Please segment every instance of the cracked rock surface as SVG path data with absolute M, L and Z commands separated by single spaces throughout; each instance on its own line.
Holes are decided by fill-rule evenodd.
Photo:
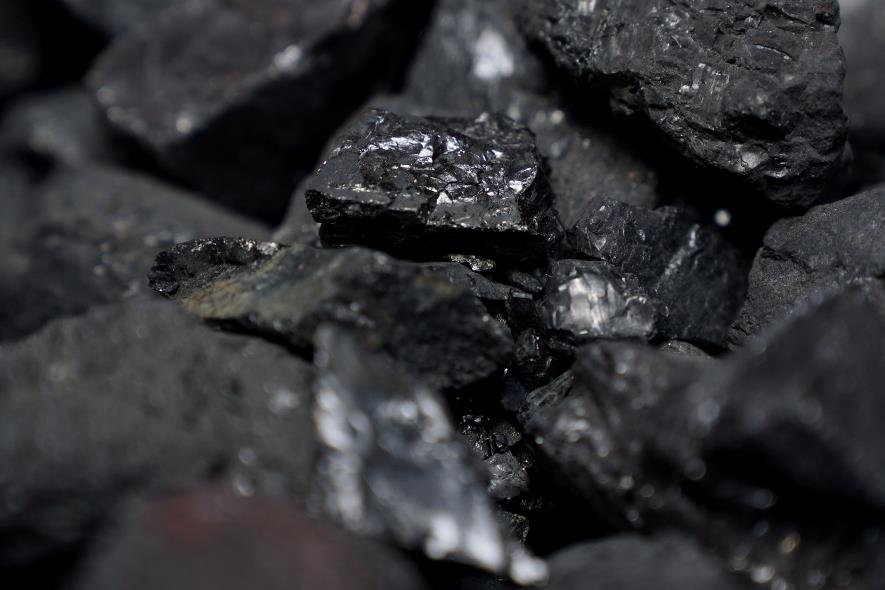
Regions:
M 640 114 L 678 150 L 697 165 L 723 173 L 723 177 L 741 181 L 783 207 L 802 209 L 828 198 L 845 156 L 846 121 L 841 102 L 845 64 L 836 33 L 840 18 L 837 1 L 805 2 L 782 0 L 761 3 L 749 1 L 726 3 L 704 0 L 674 3 L 667 0 L 551 0 L 522 0 L 525 32 L 545 49 L 557 65 L 582 85 L 606 90 L 616 110 Z

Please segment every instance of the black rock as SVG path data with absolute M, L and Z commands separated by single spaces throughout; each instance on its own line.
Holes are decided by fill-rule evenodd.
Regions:
M 831 196 L 830 189 L 845 157 L 846 119 L 842 109 L 842 84 L 845 68 L 836 33 L 839 21 L 836 1 L 810 3 L 781 0 L 759 4 L 698 1 L 676 4 L 663 0 L 598 0 L 583 2 L 567 0 L 525 0 L 523 4 L 526 33 L 548 52 L 558 65 L 584 86 L 606 89 L 616 110 L 642 114 L 680 153 L 696 164 L 746 183 L 783 207 L 804 208 Z
M 196 590 L 241 590 L 245 588 L 280 590 L 296 587 L 308 589 L 331 588 L 338 590 L 419 590 L 424 587 L 419 575 L 403 556 L 388 548 L 348 534 L 310 518 L 289 505 L 265 498 L 249 498 L 236 495 L 227 489 L 205 488 L 150 503 L 131 512 L 113 532 L 105 537 L 91 556 L 76 588 L 87 590 L 109 590 L 124 587 L 134 590 L 159 590 L 173 588 Z
M 307 184 L 310 179 L 305 179 L 297 186 L 291 198 L 290 203 L 283 221 L 273 234 L 273 240 L 280 243 L 299 243 L 314 246 L 320 246 L 320 224 L 315 221 L 307 206 L 306 198 Z
M 70 87 L 25 98 L 12 106 L 6 114 L 0 127 L 0 148 L 35 156 L 51 163 L 77 165 L 93 162 L 108 162 L 118 159 L 119 151 L 112 141 L 100 112 L 91 95 L 84 88 Z
M 485 483 L 478 464 L 452 424 L 442 397 L 421 381 L 398 368 L 387 357 L 367 349 L 354 335 L 333 327 L 321 326 L 317 334 L 317 369 L 315 423 L 322 445 L 314 486 L 318 508 L 347 528 L 394 540 L 406 548 L 422 550 L 431 559 L 448 559 L 506 575 L 523 584 L 542 582 L 547 570 L 543 563 L 532 557 L 503 531 L 485 489 Z
M 180 3 L 175 0 L 63 0 L 64 4 L 80 18 L 97 31 L 110 36 L 117 35 L 137 26 L 142 26 L 156 17 L 165 10 Z
M 219 209 L 188 194 L 138 175 L 97 166 L 89 166 L 78 169 L 63 167 L 57 170 L 42 187 L 25 194 L 24 211 L 6 218 L 17 238 L 15 248 L 3 257 L 15 260 L 13 271 L 0 277 L 0 288 L 9 294 L 3 305 L 10 321 L 2 328 L 3 338 L 12 338 L 34 331 L 52 318 L 80 313 L 94 306 L 149 293 L 145 279 L 157 250 L 183 240 L 222 234 L 263 238 L 268 230 L 255 223 Z
M 543 62 L 531 52 L 516 23 L 519 4 L 510 0 L 443 0 L 438 2 L 430 26 L 412 63 L 403 93 L 404 107 L 412 114 L 440 114 L 475 117 L 484 112 L 500 112 L 527 126 L 536 136 L 538 151 L 545 159 L 560 218 L 568 228 L 592 196 L 604 196 L 639 205 L 653 206 L 658 200 L 656 172 L 622 136 L 609 130 L 595 116 L 601 113 L 582 113 L 590 116 L 576 118 L 546 73 Z
M 303 353 L 313 350 L 315 329 L 323 321 L 349 326 L 375 336 L 382 349 L 436 388 L 459 388 L 489 376 L 508 361 L 513 345 L 505 326 L 493 319 L 470 291 L 417 264 L 401 262 L 381 253 L 363 249 L 320 250 L 301 245 L 283 246 L 246 240 L 218 239 L 184 243 L 158 256 L 150 278 L 153 289 L 177 300 L 187 310 L 211 322 L 278 340 Z
M 885 443 L 875 417 L 885 411 L 882 383 L 885 378 L 885 286 L 872 284 L 853 288 L 805 312 L 752 351 L 735 354 L 720 361 L 689 356 L 628 343 L 597 343 L 578 350 L 571 390 L 568 377 L 530 395 L 520 417 L 530 433 L 541 439 L 540 453 L 568 486 L 616 526 L 653 529 L 677 527 L 697 536 L 721 554 L 731 568 L 759 583 L 785 583 L 804 588 L 845 585 L 838 580 L 863 578 L 881 550 L 883 528 Z
M 885 199 L 885 186 L 830 204 L 818 206 L 802 216 L 778 221 L 767 233 L 750 272 L 748 297 L 729 335 L 732 344 L 737 345 L 771 325 L 782 321 L 804 302 L 816 300 L 859 279 L 885 277 Z
M 849 119 L 849 137 L 854 157 L 852 177 L 856 186 L 863 188 L 885 181 L 885 118 L 880 107 L 885 91 L 885 82 L 883 78 L 883 66 L 880 57 L 885 51 L 885 6 L 875 0 L 841 0 L 840 5 L 842 25 L 838 34 L 845 52 L 847 71 L 845 83 L 845 109 Z
M 297 180 L 313 166 L 324 140 L 399 61 L 388 57 L 403 51 L 427 7 L 399 0 L 374 0 L 356 3 L 346 0 L 324 2 L 275 0 L 244 2 L 233 0 L 197 0 L 164 12 L 147 26 L 137 28 L 120 37 L 98 61 L 89 79 L 111 124 L 152 151 L 169 170 L 224 203 L 270 221 L 281 218 Z
M 482 254 L 526 258 L 543 258 L 559 238 L 561 232 L 554 212 L 550 210 L 551 196 L 531 132 L 506 117 L 486 114 L 474 120 L 403 116 L 371 109 L 337 141 L 334 149 L 307 187 L 307 205 L 316 220 L 322 223 L 324 240 L 386 246 L 390 249 L 447 254 Z
M 598 541 L 572 546 L 555 554 L 550 561 L 551 576 L 549 590 L 588 590 L 598 588 L 609 588 L 621 590 L 710 590 L 714 589 L 731 590 L 746 588 L 739 579 L 728 574 L 716 558 L 707 554 L 689 538 L 673 534 L 648 538 L 637 535 L 619 535 Z
M 0 6 L 0 104 L 35 81 L 38 76 L 42 58 L 38 34 L 31 15 L 27 9 L 28 3 L 20 0 L 4 0 Z
M 79 548 L 130 498 L 168 492 L 185 485 L 223 478 L 240 493 L 255 491 L 305 498 L 315 446 L 310 418 L 312 367 L 265 342 L 220 334 L 188 318 L 173 305 L 158 301 L 101 307 L 77 318 L 58 320 L 25 340 L 0 347 L 0 462 L 18 467 L 0 471 L 0 535 L 4 540 L 0 554 L 0 567 L 39 563 L 42 558 Z
M 737 314 L 744 299 L 746 284 L 744 265 L 740 253 L 713 228 L 696 223 L 689 212 L 675 207 L 664 207 L 652 210 L 607 199 L 593 199 L 570 232 L 573 247 L 578 253 L 591 259 L 605 261 L 621 274 L 636 277 L 639 286 L 660 304 L 658 330 L 671 338 L 724 346 L 729 326 Z
M 511 500 L 530 491 L 530 474 L 533 464 L 533 459 L 530 453 L 519 445 L 523 437 L 522 432 L 507 420 L 483 414 L 464 414 L 459 418 L 458 430 L 467 441 L 468 445 L 485 464 L 489 473 L 488 495 L 497 501 Z

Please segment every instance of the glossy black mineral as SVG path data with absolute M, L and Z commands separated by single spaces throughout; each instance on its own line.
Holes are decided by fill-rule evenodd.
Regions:
M 379 79 L 368 65 L 403 48 L 408 35 L 401 28 L 424 10 L 421 5 L 399 0 L 331 0 L 326 2 L 271 0 L 201 0 L 182 4 L 118 38 L 96 63 L 89 81 L 111 124 L 152 152 L 170 171 L 224 203 L 269 221 L 280 218 L 297 179 L 312 167 L 320 146 L 352 108 L 357 107 Z
M 560 236 L 560 227 L 551 206 L 551 195 L 531 132 L 505 116 L 484 114 L 475 119 L 420 118 L 371 109 L 340 137 L 307 188 L 307 205 L 316 220 L 322 223 L 324 239 L 335 242 L 365 243 L 395 250 L 421 249 L 444 254 L 490 254 L 516 258 L 543 258 Z
M 843 164 L 847 124 L 841 102 L 845 64 L 838 40 L 839 10 L 837 1 L 803 2 L 780 0 L 770 2 L 694 0 L 676 3 L 665 0 L 522 0 L 525 34 L 539 43 L 557 64 L 582 85 L 606 90 L 616 110 L 640 114 L 675 148 L 697 165 L 724 173 L 722 178 L 744 182 L 776 203 L 790 208 L 805 208 L 832 196 L 830 191 Z
M 323 250 L 301 245 L 281 246 L 277 244 L 220 238 L 183 243 L 159 255 L 150 276 L 152 288 L 178 301 L 186 310 L 216 324 L 259 335 L 286 344 L 301 352 L 313 350 L 315 329 L 325 321 L 355 328 L 373 335 L 384 350 L 437 388 L 463 387 L 491 375 L 507 362 L 513 345 L 505 326 L 493 319 L 468 288 L 453 283 L 418 264 L 404 263 L 379 252 L 359 248 Z

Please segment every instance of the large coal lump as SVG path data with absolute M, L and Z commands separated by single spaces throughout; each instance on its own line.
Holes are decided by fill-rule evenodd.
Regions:
M 321 445 L 317 476 L 314 483 L 318 508 L 345 527 L 394 540 L 406 548 L 422 550 L 429 558 L 456 561 L 508 576 L 523 583 L 536 583 L 544 579 L 545 567 L 508 536 L 495 514 L 479 464 L 453 426 L 441 395 L 394 364 L 390 359 L 370 348 L 352 334 L 330 326 L 321 326 L 317 335 L 315 402 L 314 418 Z
M 52 318 L 80 313 L 96 305 L 149 294 L 145 277 L 151 267 L 157 250 L 180 241 L 222 234 L 262 238 L 268 230 L 258 224 L 216 207 L 189 194 L 140 175 L 98 166 L 85 166 L 81 168 L 60 167 L 40 188 L 30 188 L 11 203 L 19 202 L 23 215 L 3 219 L 11 225 L 10 234 L 18 236 L 4 258 L 16 262 L 0 279 L 0 289 L 8 294 L 3 304 L 10 321 L 0 332 L 0 338 L 10 339 L 34 331 Z
M 790 208 L 806 208 L 827 197 L 845 156 L 846 120 L 842 107 L 844 60 L 836 34 L 839 23 L 838 4 L 833 0 L 818 2 L 719 2 L 703 0 L 675 3 L 665 0 L 524 0 L 526 32 L 551 55 L 557 64 L 584 85 L 606 89 L 617 109 L 641 114 L 682 154 L 698 165 L 743 181 L 776 203 Z
M 526 258 L 543 257 L 560 236 L 559 223 L 550 207 L 552 198 L 531 132 L 504 116 L 485 114 L 476 119 L 423 118 L 370 109 L 341 137 L 309 185 L 306 196 L 309 209 L 331 239 L 444 253 L 489 254 Z
M 312 368 L 274 345 L 215 332 L 165 301 L 105 306 L 77 318 L 60 319 L 27 339 L 0 348 L 0 463 L 17 468 L 0 470 L 0 535 L 4 540 L 0 554 L 0 567 L 39 563 L 40 559 L 79 548 L 127 499 L 172 491 L 183 486 L 225 477 L 235 490 L 305 497 L 315 448 L 310 416 Z
M 880 551 L 885 497 L 883 438 L 876 417 L 885 412 L 883 392 L 885 341 L 885 290 L 880 283 L 852 287 L 800 315 L 753 350 L 714 361 L 628 343 L 597 343 L 579 350 L 573 374 L 531 394 L 520 415 L 530 432 L 542 440 L 540 450 L 564 483 L 617 525 L 634 528 L 678 527 L 698 536 L 717 550 L 732 568 L 760 583 L 788 583 L 801 588 L 821 587 L 827 581 L 864 578 Z
M 729 574 L 716 558 L 707 554 L 689 538 L 673 534 L 647 538 L 637 535 L 621 535 L 569 547 L 553 555 L 550 560 L 551 578 L 548 588 L 552 590 L 589 590 L 597 588 L 616 588 L 620 590 L 646 590 L 653 588 L 660 590 L 737 590 L 745 587 L 741 580 Z
M 698 224 L 688 212 L 675 207 L 664 207 L 653 210 L 599 197 L 591 201 L 569 234 L 577 253 L 594 260 L 602 260 L 622 274 L 635 277 L 639 285 L 659 303 L 658 331 L 672 338 L 718 345 L 725 343 L 729 325 L 734 319 L 744 299 L 746 281 L 740 253 L 720 236 L 714 228 Z
M 856 280 L 885 277 L 885 195 L 885 188 L 879 188 L 830 204 L 818 206 L 802 216 L 780 220 L 767 233 L 750 272 L 748 297 L 730 333 L 731 342 L 738 344 L 789 316 L 795 309 L 808 301 L 818 299 Z
M 311 168 L 325 139 L 366 96 L 396 59 L 387 59 L 404 48 L 405 39 L 418 30 L 414 15 L 425 10 L 423 4 L 391 0 L 356 2 L 350 0 L 312 1 L 262 0 L 247 2 L 236 0 L 198 0 L 165 12 L 145 27 L 139 27 L 120 37 L 96 63 L 89 79 L 111 124 L 152 151 L 169 170 L 226 204 L 268 220 L 280 219 L 298 177 Z
M 338 590 L 419 590 L 424 587 L 419 575 L 403 556 L 392 550 L 311 519 L 292 506 L 264 497 L 244 497 L 224 488 L 199 488 L 192 491 L 152 502 L 127 514 L 119 525 L 95 546 L 75 588 L 86 590 L 112 590 L 122 586 L 135 590 L 159 590 L 171 588 L 187 588 L 193 590 L 241 590 L 248 587 L 281 590 L 297 587 L 307 590 L 326 588 Z
M 401 262 L 379 252 L 359 248 L 323 250 L 301 245 L 290 246 L 231 239 L 189 241 L 159 255 L 150 277 L 154 289 L 179 301 L 185 309 L 211 322 L 266 336 L 306 353 L 313 349 L 316 327 L 326 321 L 374 334 L 386 352 L 434 386 L 442 388 L 461 387 L 491 375 L 508 361 L 513 345 L 506 328 L 491 316 L 472 292 L 417 264 Z

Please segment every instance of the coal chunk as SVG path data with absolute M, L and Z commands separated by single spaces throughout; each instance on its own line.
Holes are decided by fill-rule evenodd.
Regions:
M 635 277 L 638 284 L 661 305 L 657 329 L 672 338 L 722 346 L 726 340 L 728 329 L 742 305 L 746 290 L 745 270 L 741 254 L 713 228 L 698 223 L 688 211 L 675 207 L 652 209 L 634 206 L 608 199 L 593 199 L 570 232 L 573 247 L 581 255 L 608 263 L 621 274 Z
M 164 12 L 147 26 L 135 28 L 119 38 L 95 65 L 89 79 L 109 121 L 116 129 L 146 147 L 170 171 L 224 203 L 269 221 L 280 220 L 297 180 L 313 166 L 324 140 L 379 82 L 387 78 L 387 66 L 394 67 L 399 61 L 388 57 L 404 50 L 425 6 L 399 0 L 377 0 L 355 3 L 345 0 L 327 2 L 272 0 L 242 2 L 235 0 L 199 0 Z
M 616 130 L 609 129 L 598 112 L 575 114 L 545 69 L 545 64 L 529 47 L 517 24 L 519 4 L 510 0 L 441 0 L 437 5 L 430 25 L 410 67 L 399 108 L 412 114 L 445 114 L 474 117 L 484 112 L 500 112 L 525 125 L 535 134 L 539 153 L 544 157 L 559 216 L 566 228 L 572 225 L 591 197 L 604 196 L 639 205 L 653 206 L 658 200 L 658 174 L 646 159 Z
M 485 488 L 481 470 L 451 422 L 442 397 L 421 381 L 402 371 L 385 356 L 367 349 L 355 336 L 339 329 L 322 326 L 317 333 L 317 368 L 315 422 L 322 446 L 315 484 L 319 508 L 346 527 L 393 539 L 405 547 L 419 549 L 432 559 L 446 559 L 478 567 L 494 573 L 506 573 L 514 580 L 525 584 L 543 581 L 546 565 L 531 556 L 502 530 Z
M 307 206 L 330 240 L 378 245 L 393 249 L 416 249 L 438 253 L 483 254 L 525 258 L 543 258 L 562 233 L 551 206 L 551 196 L 530 131 L 501 115 L 486 115 L 472 119 L 403 116 L 381 110 L 370 110 L 343 135 L 307 187 Z
M 185 309 L 211 322 L 260 335 L 284 343 L 303 353 L 313 350 L 316 326 L 327 321 L 374 334 L 385 351 L 437 388 L 459 388 L 489 376 L 506 363 L 513 348 L 506 327 L 496 321 L 470 291 L 416 264 L 398 261 L 384 254 L 361 248 L 322 250 L 300 245 L 285 246 L 234 239 L 213 239 L 183 243 L 158 256 L 150 277 L 152 288 L 179 301 Z
M 96 162 L 111 162 L 118 159 L 122 151 L 112 141 L 100 111 L 94 103 L 94 99 L 84 88 L 71 87 L 26 97 L 12 106 L 6 114 L 0 127 L 0 148 L 35 156 L 51 163 L 62 163 L 74 166 Z
M 11 338 L 32 332 L 52 318 L 80 313 L 94 306 L 149 294 L 145 276 L 151 267 L 157 250 L 183 240 L 222 234 L 264 238 L 268 230 L 258 224 L 220 209 L 189 194 L 137 174 L 92 165 L 79 168 L 60 167 L 41 187 L 30 187 L 23 196 L 21 216 L 10 215 L 8 221 L 17 236 L 14 248 L 7 256 L 16 260 L 12 272 L 0 278 L 10 296 L 4 303 L 12 325 L 5 327 L 6 337 Z
M 674 4 L 665 0 L 601 0 L 592 2 L 524 0 L 525 31 L 555 60 L 556 64 L 583 86 L 605 89 L 617 110 L 640 114 L 691 162 L 742 182 L 784 207 L 804 209 L 828 197 L 845 158 L 846 120 L 842 107 L 842 85 L 846 67 L 836 34 L 839 23 L 838 4 L 833 0 L 811 3 L 782 0 L 760 4 L 701 2 Z
M 76 588 L 92 590 L 108 590 L 122 586 L 136 590 L 159 590 L 163 588 L 187 588 L 195 590 L 239 590 L 250 586 L 278 590 L 292 587 L 294 582 L 304 588 L 334 588 L 338 590 L 373 590 L 379 588 L 398 590 L 420 590 L 424 586 L 418 574 L 403 556 L 388 548 L 348 534 L 310 518 L 294 507 L 269 498 L 240 496 L 222 488 L 199 488 L 165 499 L 154 501 L 127 514 L 122 524 L 104 538 L 92 554 Z
M 757 254 L 750 273 L 748 296 L 730 333 L 730 341 L 736 345 L 782 321 L 804 303 L 820 298 L 856 280 L 885 276 L 885 236 L 881 230 L 885 225 L 885 186 L 830 204 L 818 206 L 802 216 L 780 220 L 766 234 L 763 245 Z
M 120 34 L 131 28 L 141 25 L 155 18 L 165 10 L 179 3 L 174 0 L 63 0 L 64 4 L 80 18 L 96 30 L 110 36 Z
M 885 316 L 882 305 L 885 291 L 880 283 L 855 286 L 806 311 L 754 348 L 716 361 L 628 343 L 597 343 L 578 350 L 573 377 L 532 393 L 520 416 L 531 434 L 541 438 L 540 452 L 567 485 L 617 526 L 657 530 L 674 526 L 699 537 L 725 559 L 730 568 L 761 584 L 779 581 L 799 587 L 866 577 L 881 550 L 882 510 L 885 500 L 882 476 L 882 437 L 874 417 L 885 411 L 882 393 Z
M 600 587 L 628 590 L 645 590 L 649 588 L 664 590 L 708 590 L 716 587 L 725 590 L 735 590 L 746 587 L 741 580 L 729 574 L 715 556 L 709 555 L 689 538 L 674 534 L 648 538 L 637 535 L 618 535 L 601 540 L 572 546 L 553 555 L 550 560 L 551 578 L 549 586 L 550 590 L 587 590 Z
M 79 317 L 58 320 L 25 340 L 0 347 L 0 456 L 3 464 L 21 467 L 0 472 L 0 535 L 4 540 L 0 555 L 1 567 L 22 566 L 69 550 L 80 548 L 129 499 L 170 492 L 180 487 L 218 479 L 244 494 L 257 491 L 284 496 L 305 497 L 315 448 L 310 416 L 312 367 L 268 343 L 218 333 L 194 321 L 169 302 L 155 301 L 105 306 Z

